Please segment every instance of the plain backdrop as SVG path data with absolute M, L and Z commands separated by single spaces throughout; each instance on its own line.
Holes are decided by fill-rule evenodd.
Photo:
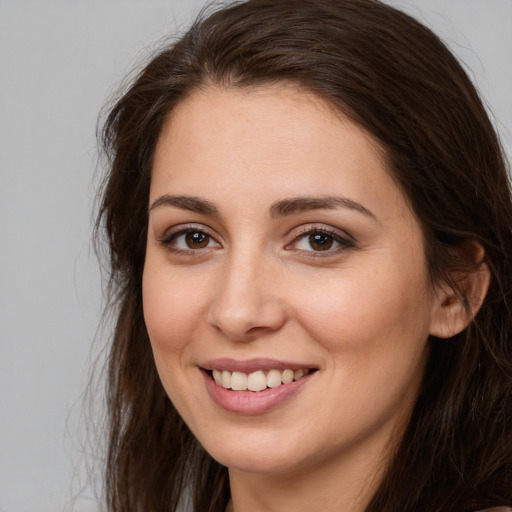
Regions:
M 85 482 L 84 455 L 90 449 L 84 444 L 85 416 L 81 411 L 81 395 L 86 385 L 91 361 L 106 342 L 105 336 L 96 335 L 102 304 L 99 270 L 90 244 L 97 158 L 95 131 L 98 113 L 119 82 L 157 40 L 186 27 L 203 2 L 192 0 L 0 0 L 0 512 L 90 512 L 98 509 Z M 509 156 L 512 152 L 512 0 L 398 0 L 392 1 L 432 27 L 463 60 L 491 110 Z

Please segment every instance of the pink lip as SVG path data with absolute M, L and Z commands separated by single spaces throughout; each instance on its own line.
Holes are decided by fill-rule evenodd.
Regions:
M 271 369 L 295 369 L 308 368 L 308 366 L 302 366 L 265 359 L 256 359 L 243 362 L 226 359 L 219 359 L 212 361 L 206 362 L 201 365 L 203 369 L 201 373 L 204 379 L 207 391 L 214 402 L 223 409 L 229 412 L 248 415 L 258 415 L 274 409 L 295 396 L 303 386 L 309 382 L 316 372 L 311 373 L 296 381 L 273 388 L 268 388 L 260 392 L 246 391 L 234 391 L 218 385 L 205 370 L 213 368 L 230 371 L 240 371 L 248 374 L 253 371 Z

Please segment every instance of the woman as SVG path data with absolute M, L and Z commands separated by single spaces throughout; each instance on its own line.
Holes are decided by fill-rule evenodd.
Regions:
M 112 299 L 119 308 L 109 364 L 110 433 L 106 480 L 109 511 L 255 511 L 259 510 L 466 511 L 512 506 L 512 383 L 511 310 L 512 201 L 502 150 L 477 93 L 458 63 L 436 36 L 406 15 L 376 0 L 251 0 L 218 10 L 200 20 L 180 39 L 153 58 L 110 112 L 102 136 L 111 166 L 104 186 L 98 224 L 105 231 L 110 250 Z

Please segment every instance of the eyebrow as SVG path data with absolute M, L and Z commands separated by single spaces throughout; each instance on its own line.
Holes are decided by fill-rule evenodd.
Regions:
M 342 208 L 353 210 L 362 214 L 378 222 L 377 216 L 360 203 L 345 197 L 337 196 L 326 196 L 324 197 L 299 197 L 280 200 L 273 203 L 270 209 L 270 214 L 272 218 L 284 217 L 290 215 L 314 210 L 323 209 L 332 210 Z
M 149 208 L 150 211 L 166 206 L 176 207 L 182 209 L 194 212 L 211 216 L 219 216 L 219 211 L 215 205 L 207 200 L 192 196 L 180 195 L 170 195 L 166 194 L 156 199 Z
M 353 210 L 362 214 L 379 223 L 377 216 L 360 203 L 345 197 L 337 196 L 323 196 L 321 197 L 301 197 L 289 198 L 277 201 L 272 204 L 269 210 L 270 218 L 280 218 L 299 213 L 315 210 L 323 209 L 332 210 L 342 208 Z M 185 195 L 171 195 L 167 194 L 158 198 L 150 205 L 149 210 L 150 211 L 166 206 L 174 207 L 210 216 L 220 216 L 219 210 L 212 202 L 198 197 Z

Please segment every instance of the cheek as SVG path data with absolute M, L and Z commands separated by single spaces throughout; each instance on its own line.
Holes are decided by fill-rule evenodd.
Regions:
M 345 358 L 352 356 L 352 362 L 367 361 L 373 357 L 386 359 L 393 353 L 398 358 L 423 351 L 428 336 L 431 316 L 428 292 L 428 282 L 421 272 L 408 272 L 406 266 L 390 265 L 387 267 L 374 268 L 368 266 L 361 272 L 348 270 L 314 285 L 303 282 L 301 287 L 294 288 L 296 315 L 304 328 L 334 357 L 341 353 Z M 421 268 L 421 263 L 411 265 L 411 269 Z
M 199 283 L 188 280 L 177 279 L 177 273 L 170 272 L 168 265 L 155 263 L 155 258 L 148 254 L 143 276 L 143 308 L 146 325 L 156 360 L 160 356 L 175 357 L 186 348 L 187 342 L 193 334 L 204 309 L 204 296 L 200 292 L 202 287 Z
M 196 387 L 191 380 L 196 374 L 196 368 L 190 363 L 191 359 L 190 355 L 193 345 L 192 341 L 197 337 L 198 322 L 203 308 L 198 283 L 190 283 L 187 279 L 181 280 L 176 277 L 180 274 L 171 271 L 165 261 L 161 265 L 155 256 L 150 253 L 147 256 L 143 277 L 143 308 L 145 321 L 157 370 L 166 393 L 185 419 L 193 417 L 193 404 L 197 404 Z
M 329 286 L 325 285 L 321 294 L 314 295 L 313 289 L 304 287 L 297 297 L 297 316 L 303 329 L 308 331 L 311 339 L 323 347 L 326 360 L 326 376 L 329 380 L 327 388 L 332 399 L 317 404 L 326 416 L 333 418 L 332 401 L 337 401 L 340 405 L 337 424 L 345 425 L 348 417 L 352 426 L 345 428 L 363 432 L 376 428 L 393 418 L 406 418 L 414 402 L 423 377 L 423 373 L 428 354 L 427 346 L 430 313 L 425 293 L 425 282 L 414 275 L 404 278 L 389 274 L 388 279 L 381 278 L 379 283 L 355 273 L 349 279 L 347 275 L 340 281 L 330 280 Z

